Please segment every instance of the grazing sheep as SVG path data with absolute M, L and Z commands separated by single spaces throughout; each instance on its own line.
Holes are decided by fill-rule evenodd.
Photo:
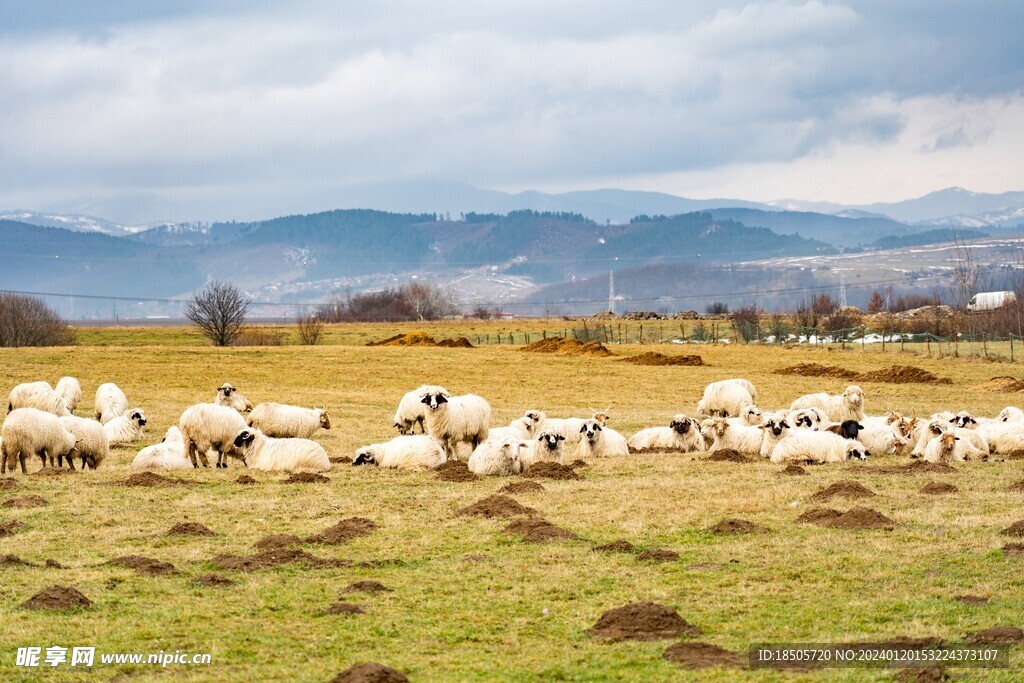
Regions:
M 421 401 L 427 408 L 425 424 L 428 433 L 442 444 L 450 458 L 460 459 L 467 449 L 471 451 L 488 438 L 491 408 L 487 401 L 481 397 L 471 394 L 452 397 L 444 387 L 427 385 L 421 397 Z
M 752 405 L 756 403 L 751 393 L 746 386 L 734 380 L 725 380 L 708 384 L 705 388 L 702 399 L 697 403 L 697 411 L 699 415 L 706 417 L 736 417 L 741 415 L 747 405 Z
M 602 426 L 595 418 L 585 420 L 580 432 L 582 436 L 578 446 L 578 455 L 583 458 L 592 457 L 608 457 L 629 456 L 629 449 L 627 439 L 612 428 Z
M 931 439 L 926 446 L 923 452 L 923 459 L 928 462 L 937 463 L 959 462 L 980 459 L 988 454 L 975 449 L 970 443 L 958 436 L 952 431 L 947 431 Z
M 415 424 L 419 425 L 421 433 L 425 433 L 426 406 L 422 402 L 422 396 L 429 389 L 429 385 L 421 385 L 420 387 L 405 394 L 400 401 L 394 416 L 394 425 L 401 435 L 414 434 Z
M 786 417 L 780 414 L 774 414 L 769 416 L 762 428 L 762 439 L 759 451 L 760 455 L 765 458 L 770 458 L 772 452 L 777 443 L 788 436 L 791 432 L 791 427 Z
M 127 398 L 122 390 L 113 383 L 103 383 L 97 389 L 95 399 L 95 407 L 96 419 L 105 424 L 115 417 L 123 415 L 128 407 Z
M 56 416 L 62 416 L 70 414 L 64 398 L 51 387 L 46 381 L 19 384 L 9 393 L 8 413 L 21 408 L 32 408 L 48 412 Z
M 194 466 L 185 454 L 185 447 L 180 429 L 176 426 L 170 426 L 162 442 L 141 449 L 137 454 L 131 464 L 131 468 L 136 470 L 157 469 L 193 469 Z
M 441 444 L 430 436 L 424 435 L 400 435 L 387 442 L 364 446 L 358 449 L 352 462 L 353 466 L 374 465 L 383 468 L 410 470 L 428 470 L 438 468 L 447 461 L 447 456 Z
M 787 421 L 794 429 L 806 429 L 817 431 L 831 422 L 826 413 L 820 409 L 815 407 L 809 407 L 789 411 L 786 416 Z
M 234 409 L 241 413 L 253 410 L 253 404 L 232 385 L 226 382 L 218 388 L 214 403 Z
M 509 438 L 498 440 L 488 438 L 477 446 L 473 451 L 467 463 L 468 469 L 475 474 L 487 476 L 508 476 L 522 472 L 521 457 L 526 453 L 530 446 L 528 442 L 513 438 Z
M 319 444 L 306 438 L 274 438 L 266 436 L 257 428 L 246 427 L 239 432 L 233 441 L 233 445 L 241 454 L 247 468 L 266 471 L 309 472 L 324 472 L 330 470 L 331 465 L 325 449 Z
M 527 471 L 536 464 L 540 462 L 555 462 L 563 465 L 567 454 L 565 445 L 567 441 L 565 436 L 556 432 L 542 431 L 535 440 L 533 440 L 525 453 L 520 454 L 520 460 L 523 471 Z
M 204 466 L 208 467 L 207 451 L 216 450 L 218 455 L 216 463 L 216 468 L 227 468 L 226 456 L 240 457 L 233 447 L 234 438 L 248 425 L 238 412 L 233 409 L 211 403 L 200 403 L 187 408 L 182 414 L 179 420 L 179 426 L 185 446 L 185 451 L 194 467 L 198 467 L 197 456 Z
M 627 442 L 630 452 L 639 452 L 650 449 L 665 449 L 676 450 L 684 453 L 702 451 L 706 448 L 698 423 L 684 414 L 675 414 L 667 427 L 656 427 L 644 429 L 635 433 Z
M 327 411 L 323 409 L 308 408 L 271 402 L 259 404 L 253 409 L 246 421 L 249 426 L 259 429 L 267 436 L 274 438 L 309 438 L 319 427 L 329 431 L 331 424 Z
M 105 426 L 96 421 L 72 415 L 59 418 L 64 427 L 76 437 L 76 449 L 81 459 L 81 466 L 83 470 L 88 466 L 93 469 L 97 469 L 100 464 L 109 454 L 109 442 Z M 62 464 L 60 455 L 57 459 L 58 466 Z M 53 455 L 50 454 L 50 464 L 53 465 Z M 69 456 L 69 465 L 73 470 L 73 464 Z
M 842 462 L 853 459 L 865 460 L 871 454 L 862 443 L 856 440 L 849 440 L 827 431 L 795 430 L 785 438 L 778 442 L 771 454 L 771 463 L 781 463 L 812 464 Z
M 103 426 L 110 445 L 133 442 L 141 440 L 143 436 L 143 427 L 148 423 L 142 409 L 135 408 L 120 416 L 113 418 Z
M 841 423 L 828 425 L 821 431 L 827 431 L 838 435 L 844 438 L 856 440 L 860 431 L 864 429 L 864 425 L 860 424 L 857 420 L 845 420 Z
M 63 398 L 69 414 L 74 412 L 82 398 L 82 390 L 80 384 L 75 377 L 66 376 L 59 379 L 55 387 L 55 392 Z
M 733 449 L 741 453 L 755 455 L 759 454 L 764 434 L 764 430 L 760 427 L 733 424 L 724 418 L 718 418 L 713 421 L 710 429 L 710 433 L 713 441 L 711 447 L 707 450 Z
M 1007 406 L 999 412 L 997 419 L 1003 422 L 1024 421 L 1024 412 L 1019 408 L 1012 406 Z
M 849 419 L 860 421 L 864 418 L 864 391 L 856 385 L 850 385 L 841 394 L 833 396 L 826 393 L 809 394 L 799 397 L 791 403 L 790 410 L 796 410 L 802 408 L 817 407 L 823 411 L 831 422 L 842 422 Z
M 15 462 L 19 462 L 23 474 L 27 474 L 26 457 L 34 455 L 40 457 L 45 468 L 48 458 L 59 457 L 67 457 L 71 468 L 75 469 L 71 458 L 77 454 L 76 445 L 76 437 L 64 426 L 56 415 L 34 408 L 18 408 L 9 413 L 0 431 L 0 474 L 4 474 L 9 466 L 14 472 Z

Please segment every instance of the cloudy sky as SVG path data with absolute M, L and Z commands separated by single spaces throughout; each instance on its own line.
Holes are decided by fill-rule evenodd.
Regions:
M 353 1 L 151 1 L 6 0 L 0 4 L 0 209 L 111 206 L 108 201 L 149 203 L 153 219 L 249 217 L 254 207 L 274 213 L 318 209 L 335 188 L 427 180 L 453 181 L 508 191 L 561 191 L 610 187 L 661 191 L 694 198 L 731 197 L 765 201 L 787 197 L 853 203 L 899 200 L 954 185 L 985 193 L 1024 189 L 1024 4 L 1016 0 L 976 3 L 929 0 L 822 2 L 681 2 L 677 0 Z

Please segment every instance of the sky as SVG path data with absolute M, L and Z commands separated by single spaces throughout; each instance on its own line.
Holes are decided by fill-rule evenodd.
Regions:
M 906 199 L 951 186 L 992 193 L 1024 189 L 1024 4 L 1016 0 L 979 3 L 927 0 L 824 2 L 680 2 L 676 0 L 488 0 L 275 1 L 7 0 L 0 4 L 0 209 L 101 209 L 153 220 L 245 218 L 255 210 L 274 214 L 323 209 L 337 189 L 427 181 L 448 181 L 511 192 L 619 188 L 665 192 L 692 198 L 730 197 L 764 202 L 786 198 L 854 204 Z

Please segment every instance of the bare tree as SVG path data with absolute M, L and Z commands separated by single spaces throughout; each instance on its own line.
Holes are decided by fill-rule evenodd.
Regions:
M 197 326 L 211 341 L 216 346 L 228 346 L 240 334 L 244 326 L 249 306 L 251 302 L 245 298 L 237 287 L 229 283 L 218 281 L 211 282 L 186 305 L 185 316 Z
M 59 314 L 48 306 L 42 298 L 14 293 L 0 293 L 0 347 L 50 346 L 73 345 L 76 341 L 74 332 Z
M 320 341 L 324 328 L 324 322 L 316 311 L 310 312 L 306 311 L 301 313 L 297 316 L 296 321 L 300 342 L 304 345 L 317 345 Z

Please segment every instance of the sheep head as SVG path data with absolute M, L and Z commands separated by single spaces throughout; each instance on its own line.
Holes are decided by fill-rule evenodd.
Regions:
M 554 432 L 545 431 L 540 434 L 537 440 L 544 443 L 545 446 L 550 450 L 555 450 L 558 448 L 559 442 L 565 440 L 565 436 Z
M 784 431 L 788 430 L 790 427 L 785 418 L 773 417 L 768 420 L 763 426 L 763 429 L 769 431 L 772 435 L 777 437 L 782 435 Z
M 321 410 L 319 416 L 319 421 L 320 425 L 323 429 L 328 430 L 331 428 L 331 424 L 329 416 L 326 410 Z
M 585 421 L 580 430 L 580 433 L 590 442 L 594 444 L 603 428 L 601 424 L 596 419 L 590 419 Z
M 434 411 L 438 410 L 441 406 L 448 402 L 450 396 L 447 390 L 442 387 L 428 387 L 426 391 L 421 396 L 421 402 L 429 408 Z
M 730 425 L 725 418 L 716 418 L 712 423 L 710 429 L 711 433 L 719 437 L 722 437 L 728 429 Z
M 220 394 L 226 397 L 230 397 L 232 393 L 237 390 L 234 386 L 229 383 L 225 383 L 217 389 L 218 394 Z
M 355 457 L 352 462 L 352 466 L 371 465 L 378 465 L 374 452 L 368 448 L 362 448 L 357 451 Z
M 968 411 L 960 411 L 949 421 L 959 428 L 972 429 L 977 427 L 977 421 Z
M 842 395 L 848 403 L 854 406 L 862 405 L 864 401 L 864 392 L 859 386 L 851 385 L 845 389 Z
M 128 419 L 132 422 L 141 427 L 147 424 L 147 420 L 142 410 L 142 409 L 137 408 L 131 410 L 128 414 Z
M 847 448 L 847 459 L 849 460 L 858 459 L 864 462 L 871 454 L 859 442 L 851 442 Z
M 686 434 L 690 429 L 692 425 L 691 424 L 690 418 L 683 414 L 676 414 L 668 426 L 679 434 Z
M 740 417 L 741 416 L 748 425 L 761 425 L 763 421 L 762 413 L 761 409 L 754 405 L 748 404 L 742 408 Z
M 243 429 L 238 433 L 233 441 L 233 446 L 237 449 L 241 450 L 251 446 L 255 439 L 258 430 L 253 429 Z

